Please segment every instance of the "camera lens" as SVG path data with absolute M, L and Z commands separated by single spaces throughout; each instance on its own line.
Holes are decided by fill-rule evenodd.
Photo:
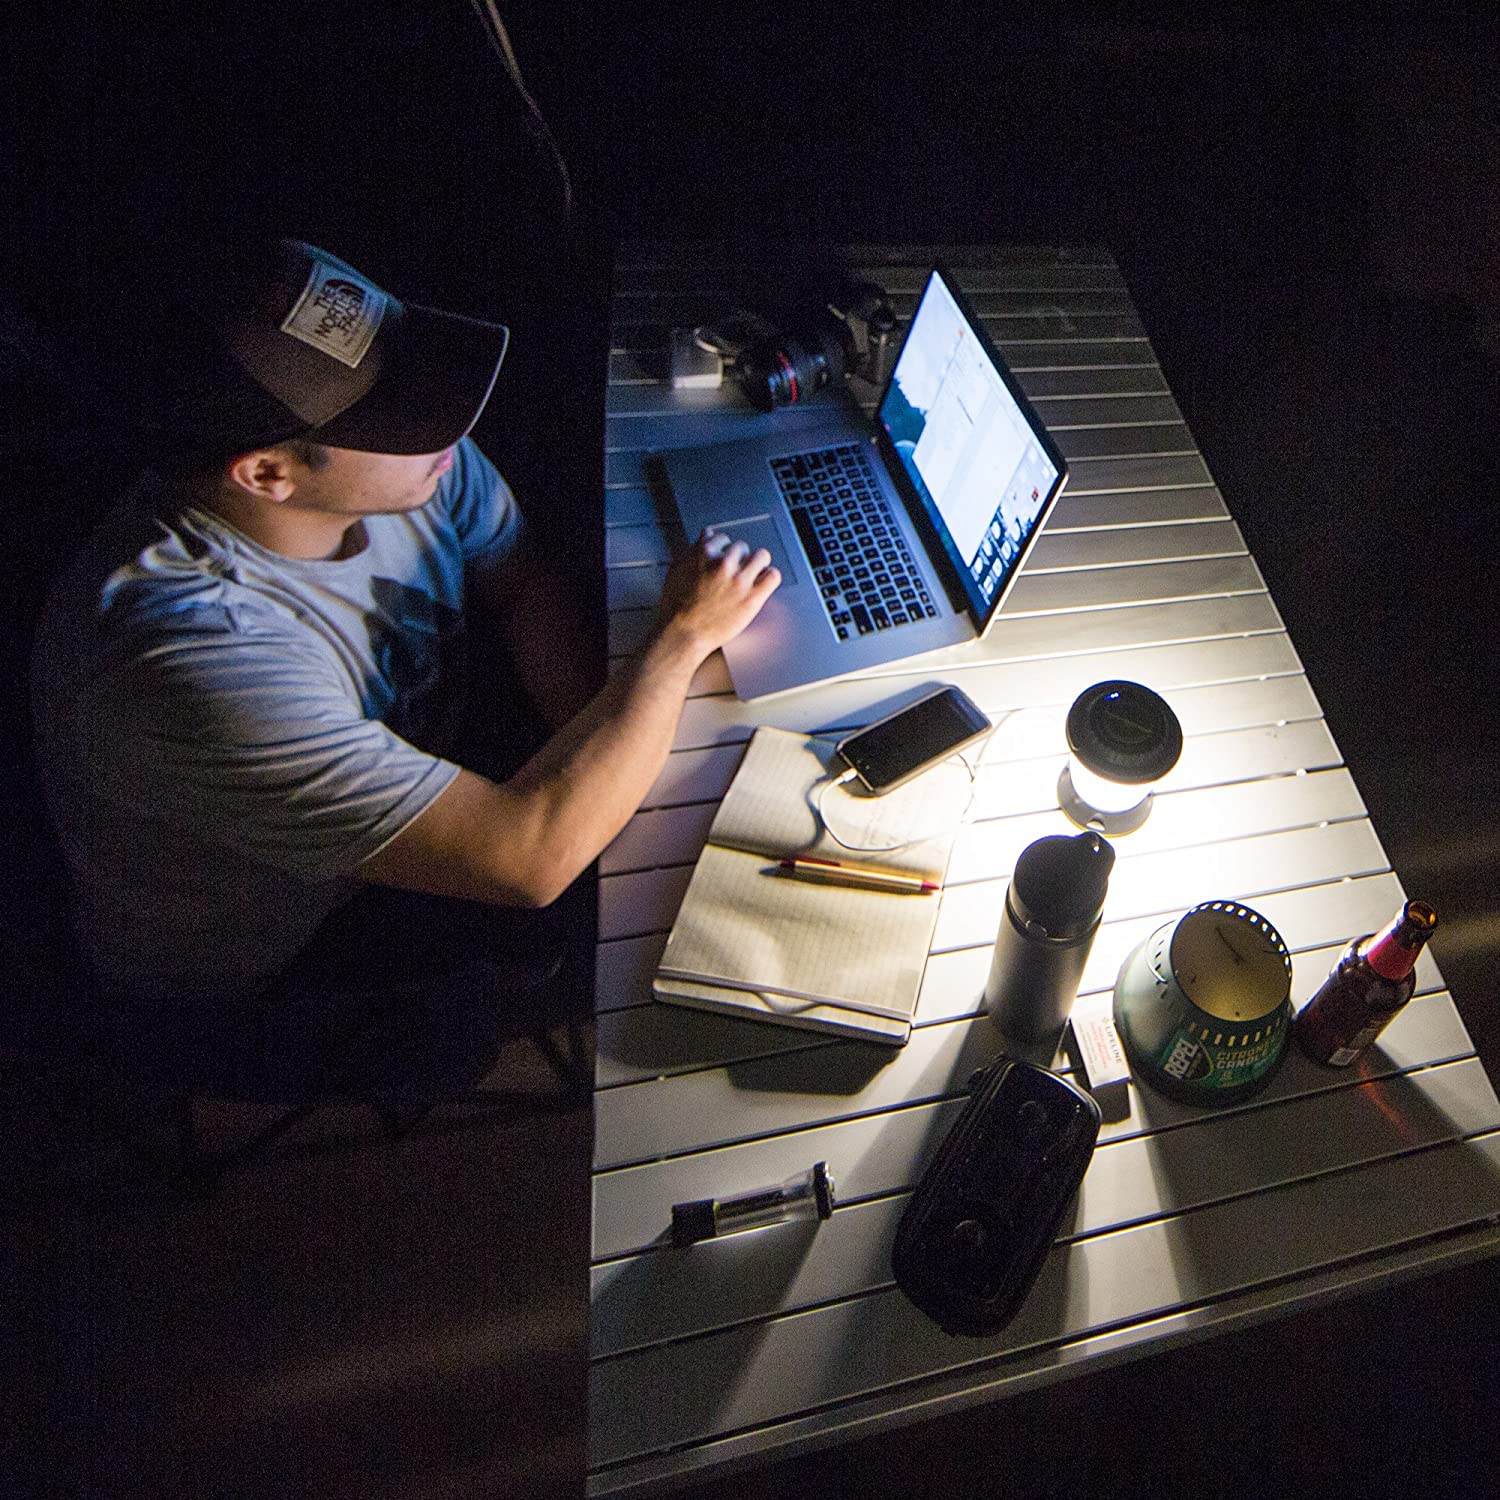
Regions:
M 844 334 L 840 324 L 806 327 L 777 340 L 763 341 L 745 352 L 740 361 L 741 381 L 751 402 L 762 412 L 807 400 L 821 388 L 844 377 L 847 360 Z

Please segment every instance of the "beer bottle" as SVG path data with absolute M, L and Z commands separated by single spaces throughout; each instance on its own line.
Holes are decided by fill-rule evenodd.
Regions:
M 1340 956 L 1324 983 L 1298 1015 L 1293 1032 L 1305 1052 L 1316 1061 L 1334 1066 L 1346 1066 L 1374 1040 L 1411 997 L 1416 984 L 1415 963 L 1437 921 L 1433 907 L 1421 901 L 1407 901 L 1383 930 L 1352 941 Z

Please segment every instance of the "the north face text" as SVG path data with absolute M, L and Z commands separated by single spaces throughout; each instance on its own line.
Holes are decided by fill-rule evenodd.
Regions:
M 318 349 L 352 368 L 358 365 L 371 344 L 386 309 L 385 294 L 323 265 L 315 266 L 300 298 L 281 326 L 283 331 Z

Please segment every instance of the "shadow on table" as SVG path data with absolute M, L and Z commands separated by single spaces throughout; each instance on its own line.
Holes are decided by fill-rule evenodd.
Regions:
M 798 1091 L 848 1093 L 864 1086 L 900 1050 L 873 1043 L 838 1041 L 813 1031 L 652 1002 L 651 1006 L 604 1014 L 597 1038 L 601 1077 L 612 1083 L 713 1066 L 725 1068 L 733 1082 L 759 1090 L 777 1087 L 765 1074 L 766 1069 L 786 1067 L 796 1076 Z M 827 1083 L 822 1081 L 823 1067 L 819 1060 L 836 1051 L 853 1055 L 828 1064 Z
M 842 1041 L 800 1052 L 730 1064 L 726 1070 L 736 1088 L 768 1092 L 853 1095 L 872 1085 L 883 1070 L 904 1057 L 907 1049 L 857 1041 Z M 923 1064 L 902 1082 L 899 1095 L 870 1099 L 870 1108 L 912 1104 L 964 1093 L 975 1072 L 993 1062 L 1002 1050 L 1002 1039 L 989 1025 L 972 1024 L 959 1031 L 945 1028 L 944 1044 L 929 1052 Z M 957 1046 L 946 1045 L 948 1037 L 956 1038 Z
M 725 1071 L 736 1090 L 851 1097 L 868 1088 L 880 1073 L 900 1056 L 900 1050 L 877 1043 L 850 1041 L 812 1047 L 805 1051 L 729 1064 Z
M 1323 1095 L 1317 1130 L 1307 1130 L 1296 1110 L 1309 1092 L 1262 1100 L 1199 1125 L 1192 1132 L 1166 1131 L 1151 1139 L 1151 1171 L 1168 1238 L 1168 1252 L 1186 1299 L 1234 1295 L 1269 1280 L 1269 1260 L 1257 1251 L 1268 1235 L 1279 1244 L 1276 1275 L 1289 1271 L 1288 1255 L 1308 1270 L 1442 1236 L 1493 1216 L 1500 1207 L 1500 1167 L 1466 1137 L 1494 1127 L 1495 1105 L 1477 1059 L 1438 1064 L 1415 1075 L 1353 1078 L 1334 1085 L 1335 1101 L 1326 1100 L 1326 1080 L 1309 1079 L 1309 1088 Z M 1395 1178 L 1381 1176 L 1381 1164 L 1416 1153 L 1428 1156 L 1428 1170 Z M 1367 1073 L 1387 1065 L 1377 1047 L 1363 1062 Z M 1247 1200 L 1276 1191 L 1261 1207 L 1246 1207 Z M 1176 1137 L 1192 1134 L 1191 1149 L 1176 1149 Z M 1459 1082 L 1452 1069 L 1464 1069 L 1477 1076 Z M 1314 1067 L 1293 1056 L 1288 1069 Z M 1255 1234 L 1246 1233 L 1252 1218 L 1261 1226 Z M 1337 1155 L 1337 1171 L 1326 1165 Z
M 1018 1318 L 1004 1332 L 988 1338 L 953 1337 L 943 1332 L 892 1285 L 886 1240 L 870 1246 L 855 1280 L 839 1280 L 836 1303 L 819 1300 L 824 1285 L 815 1262 L 816 1224 L 786 1224 L 637 1259 L 619 1268 L 618 1279 L 595 1291 L 594 1326 L 609 1342 L 594 1349 L 606 1356 L 595 1385 L 597 1462 L 634 1449 L 648 1452 L 652 1434 L 626 1428 L 629 1417 L 609 1406 L 609 1354 L 655 1342 L 656 1435 L 709 1434 L 741 1426 L 750 1413 L 775 1413 L 774 1421 L 799 1415 L 799 1402 L 840 1391 L 856 1402 L 914 1381 L 951 1376 L 965 1367 L 986 1369 L 989 1378 L 1003 1379 L 1004 1366 L 1042 1360 L 1075 1309 L 1087 1305 L 1086 1272 L 1072 1246 L 1055 1247 Z M 786 1347 L 766 1317 L 768 1307 L 781 1314 L 808 1311 L 823 1325 L 829 1342 L 807 1344 L 801 1355 L 822 1371 L 777 1369 Z M 711 1347 L 656 1343 L 684 1330 L 684 1318 L 719 1330 Z M 757 1477 L 724 1475 L 725 1494 L 761 1495 Z M 850 1493 L 813 1486 L 798 1493 Z M 701 1365 L 706 1358 L 715 1364 L 712 1376 Z
M 817 1219 L 795 1219 L 730 1233 L 682 1247 L 673 1247 L 667 1228 L 647 1253 L 599 1269 L 593 1299 L 594 1356 L 608 1355 L 710 1329 L 726 1329 L 764 1317 L 768 1306 L 782 1306 L 822 1227 Z

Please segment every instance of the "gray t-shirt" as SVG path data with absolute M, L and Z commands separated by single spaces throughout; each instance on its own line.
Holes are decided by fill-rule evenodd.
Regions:
M 175 501 L 151 475 L 122 500 L 53 589 L 39 630 L 34 661 L 38 756 L 48 801 L 74 880 L 76 931 L 105 992 L 209 999 L 254 994 L 301 951 L 320 922 L 354 892 L 354 868 L 398 834 L 450 784 L 459 767 L 447 759 L 461 706 L 464 579 L 502 564 L 520 541 L 521 517 L 508 488 L 472 442 L 464 440 L 433 498 L 416 512 L 365 517 L 357 554 L 331 561 L 296 560 L 268 551 L 213 514 Z

